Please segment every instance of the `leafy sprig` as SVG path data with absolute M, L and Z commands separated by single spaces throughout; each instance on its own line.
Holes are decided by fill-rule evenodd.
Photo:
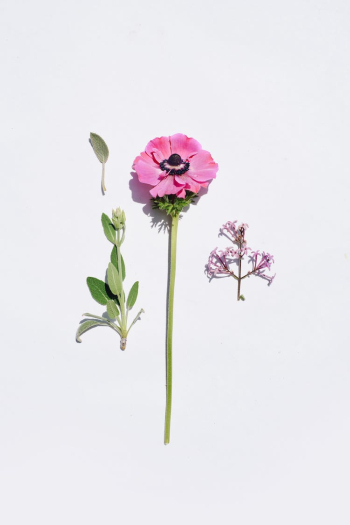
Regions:
M 139 283 L 137 280 L 131 288 L 126 301 L 123 285 L 126 276 L 125 263 L 121 253 L 121 246 L 125 239 L 126 223 L 125 213 L 119 208 L 113 212 L 111 220 L 106 214 L 102 214 L 101 220 L 104 232 L 106 237 L 113 245 L 107 270 L 107 280 L 103 281 L 94 277 L 87 277 L 87 285 L 93 298 L 99 304 L 106 307 L 107 313 L 109 318 L 98 316 L 88 313 L 82 315 L 89 318 L 82 321 L 78 328 L 76 335 L 77 342 L 81 342 L 80 336 L 87 331 L 97 326 L 106 326 L 111 328 L 119 334 L 121 339 L 120 347 L 123 351 L 126 347 L 127 337 L 131 328 L 136 322 L 144 311 L 143 309 L 140 310 L 128 328 L 127 325 L 129 312 L 134 306 L 138 295 Z

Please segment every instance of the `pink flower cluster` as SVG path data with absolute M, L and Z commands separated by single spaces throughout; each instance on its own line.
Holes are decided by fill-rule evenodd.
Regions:
M 248 224 L 244 223 L 237 225 L 237 221 L 229 221 L 224 224 L 220 230 L 220 234 L 225 236 L 232 242 L 234 246 L 228 247 L 224 250 L 214 249 L 210 254 L 207 266 L 207 273 L 210 278 L 220 276 L 231 276 L 238 280 L 241 280 L 254 274 L 267 280 L 270 285 L 275 277 L 267 274 L 265 270 L 271 270 L 271 266 L 274 261 L 273 256 L 268 253 L 257 251 L 253 251 L 247 246 L 247 242 L 245 237 Z M 250 260 L 253 264 L 253 268 L 242 276 L 240 271 L 237 276 L 229 266 L 234 263 L 238 264 L 240 269 L 242 260 L 245 255 L 249 255 Z

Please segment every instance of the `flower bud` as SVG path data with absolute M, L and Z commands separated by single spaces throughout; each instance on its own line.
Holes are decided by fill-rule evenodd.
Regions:
M 119 230 L 125 227 L 126 218 L 125 213 L 121 208 L 117 208 L 116 210 L 112 210 L 112 222 L 114 226 L 117 230 Z

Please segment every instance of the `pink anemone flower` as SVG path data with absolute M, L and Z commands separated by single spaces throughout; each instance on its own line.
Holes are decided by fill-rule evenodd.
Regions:
M 149 193 L 154 197 L 168 195 L 175 195 L 181 198 L 186 198 L 186 190 L 190 191 L 194 193 L 198 193 L 201 187 L 207 188 L 210 181 L 216 177 L 218 166 L 212 158 L 210 153 L 202 149 L 198 141 L 183 134 L 179 133 L 171 136 L 155 138 L 148 143 L 145 150 L 135 159 L 133 166 L 138 176 L 140 182 L 153 186 Z

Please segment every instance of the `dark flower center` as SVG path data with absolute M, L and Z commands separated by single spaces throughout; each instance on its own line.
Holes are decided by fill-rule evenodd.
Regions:
M 170 166 L 179 166 L 182 162 L 181 156 L 175 153 L 168 158 L 168 161 L 167 161 Z
M 188 171 L 190 164 L 187 160 L 183 160 L 179 154 L 173 153 L 168 159 L 164 159 L 159 165 L 162 171 L 166 171 L 168 175 L 181 175 Z

